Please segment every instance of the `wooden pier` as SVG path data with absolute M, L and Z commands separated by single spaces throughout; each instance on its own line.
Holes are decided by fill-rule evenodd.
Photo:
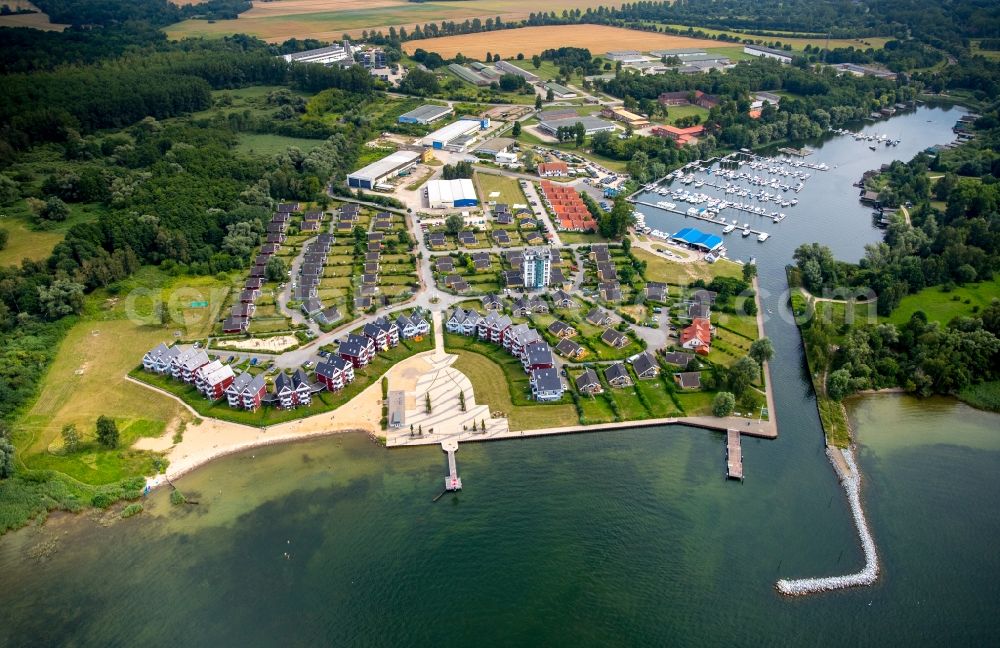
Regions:
M 729 429 L 727 432 L 727 478 L 743 481 L 744 477 L 743 469 L 741 445 L 741 436 L 739 430 Z
M 449 474 L 445 478 L 445 491 L 457 491 L 462 489 L 462 481 L 458 474 L 455 453 L 458 448 L 458 442 L 455 440 L 446 440 L 441 443 L 442 449 L 447 453 L 449 470 Z

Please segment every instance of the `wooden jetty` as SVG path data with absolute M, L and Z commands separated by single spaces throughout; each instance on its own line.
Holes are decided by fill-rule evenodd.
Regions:
M 730 479 L 737 479 L 741 481 L 744 479 L 741 445 L 741 435 L 739 430 L 729 429 L 727 432 L 727 477 Z
M 458 474 L 457 469 L 455 454 L 458 448 L 458 442 L 455 440 L 444 440 L 441 444 L 443 450 L 447 453 L 449 469 L 449 475 L 445 477 L 445 487 L 446 491 L 457 491 L 462 489 L 462 481 Z
M 659 209 L 680 215 L 687 218 L 691 218 L 710 223 L 724 227 L 732 223 L 723 218 L 714 218 L 700 214 L 689 214 L 675 209 L 673 210 L 667 209 L 654 204 L 639 200 L 632 200 L 633 204 Z M 751 227 L 748 228 L 753 235 L 758 235 L 764 233 L 764 231 Z M 743 227 L 738 225 L 738 230 L 742 233 Z M 763 214 L 757 216 L 765 217 Z

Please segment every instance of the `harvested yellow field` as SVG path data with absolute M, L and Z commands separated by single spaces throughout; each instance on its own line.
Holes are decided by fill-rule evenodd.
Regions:
M 520 28 L 499 33 L 489 32 L 409 41 L 404 44 L 404 51 L 411 53 L 420 48 L 430 52 L 436 52 L 445 58 L 451 58 L 460 52 L 473 57 L 487 50 L 507 58 L 515 56 L 519 53 L 530 56 L 555 47 L 573 47 L 588 48 L 594 55 L 621 49 L 642 50 L 705 47 L 719 47 L 718 41 L 677 36 L 598 25 L 564 25 Z
M 533 0 L 464 0 L 460 2 L 410 2 L 406 0 L 276 0 L 271 2 L 255 2 L 250 10 L 241 14 L 237 20 L 225 20 L 212 23 L 202 20 L 189 20 L 169 26 L 166 31 L 170 38 L 198 37 L 217 37 L 237 33 L 254 35 L 270 42 L 282 42 L 290 38 L 336 40 L 346 33 L 355 37 L 365 30 L 387 30 L 389 26 L 412 28 L 429 22 L 454 21 L 476 18 L 484 19 L 500 17 L 505 20 L 519 20 L 543 9 Z M 621 2 L 608 2 L 600 0 L 549 0 L 543 10 L 560 13 L 564 10 L 601 6 L 617 6 Z M 171 0 L 178 3 L 191 0 Z
M 7 0 L 3 3 L 9 6 L 13 9 L 25 8 L 30 9 L 35 9 L 36 13 L 0 16 L 0 27 L 25 27 L 49 31 L 63 31 L 68 25 L 50 23 L 48 15 L 43 13 L 28 0 Z

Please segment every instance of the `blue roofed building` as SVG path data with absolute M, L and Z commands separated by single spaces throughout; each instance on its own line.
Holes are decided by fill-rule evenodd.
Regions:
M 710 252 L 715 250 L 721 246 L 723 241 L 719 236 L 703 232 L 695 228 L 689 227 L 682 229 L 672 236 L 673 240 L 687 245 L 694 248 Z

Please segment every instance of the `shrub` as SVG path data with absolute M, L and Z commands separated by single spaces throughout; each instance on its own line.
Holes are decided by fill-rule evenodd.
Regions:
M 175 489 L 171 493 L 170 497 L 170 501 L 172 505 L 181 505 L 186 503 L 187 499 L 181 491 Z
M 138 503 L 133 503 L 124 508 L 119 516 L 123 519 L 131 517 L 140 513 L 144 510 L 143 504 Z
M 116 500 L 113 496 L 107 493 L 97 493 L 92 497 L 91 502 L 92 506 L 103 509 L 110 507 Z

